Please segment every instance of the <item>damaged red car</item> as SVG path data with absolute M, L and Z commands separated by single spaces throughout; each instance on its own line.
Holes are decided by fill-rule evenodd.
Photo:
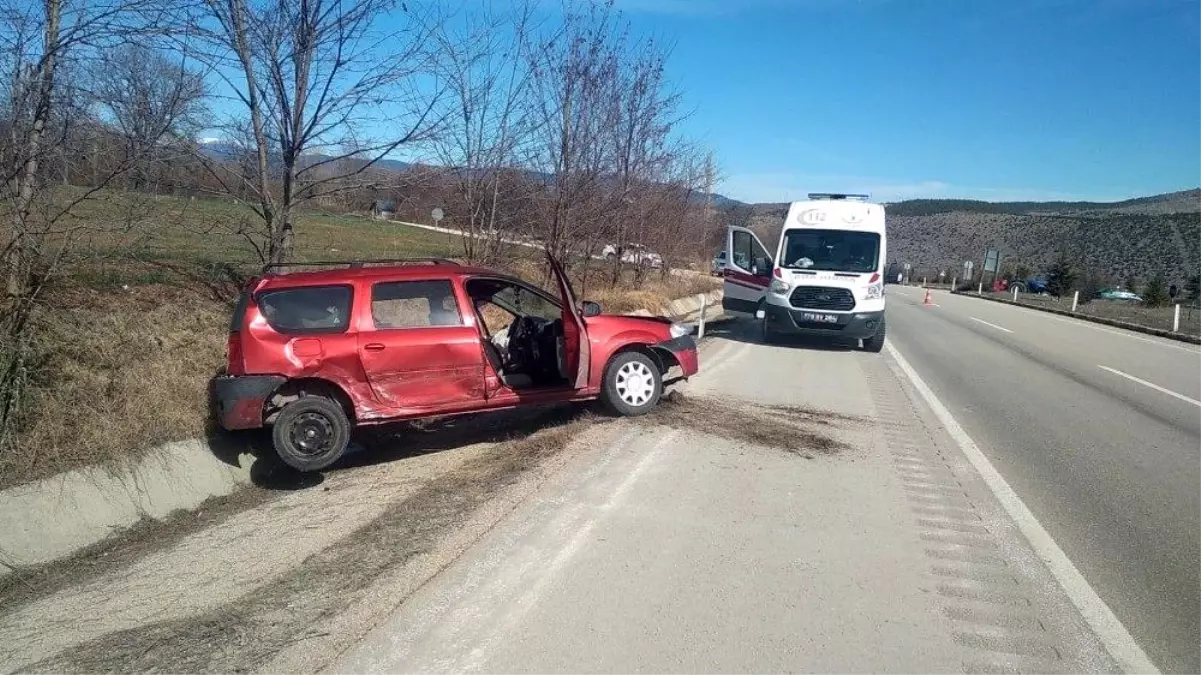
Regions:
M 578 303 L 560 264 L 547 256 L 559 293 L 549 293 L 520 279 L 496 271 L 432 259 L 305 264 L 324 268 L 316 271 L 294 271 L 287 265 L 270 266 L 247 284 L 234 312 L 229 335 L 227 372 L 213 381 L 216 420 L 227 430 L 271 427 L 274 449 L 283 461 L 302 472 L 325 469 L 345 454 L 353 427 L 402 420 L 599 399 L 616 414 L 632 416 L 646 413 L 658 403 L 665 384 L 698 372 L 697 348 L 689 327 L 662 318 L 604 315 L 596 302 Z

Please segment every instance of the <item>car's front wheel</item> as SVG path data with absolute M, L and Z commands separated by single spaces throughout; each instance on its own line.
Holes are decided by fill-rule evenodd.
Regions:
M 648 355 L 638 352 L 625 352 L 613 358 L 606 369 L 602 389 L 602 400 L 611 411 L 622 416 L 638 416 L 649 412 L 658 402 L 661 396 L 663 387 L 662 375 L 656 363 Z
M 868 352 L 879 353 L 883 350 L 886 333 L 886 324 L 882 317 L 878 331 L 872 336 L 863 340 L 863 349 Z
M 318 471 L 331 465 L 343 455 L 349 443 L 351 426 L 348 417 L 340 404 L 332 399 L 320 396 L 305 396 L 286 405 L 276 419 L 273 428 L 273 446 L 282 461 L 299 471 Z

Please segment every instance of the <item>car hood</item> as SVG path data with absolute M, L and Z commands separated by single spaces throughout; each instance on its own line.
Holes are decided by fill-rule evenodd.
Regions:
M 623 315 L 617 314 L 603 314 L 588 318 L 584 321 L 590 326 L 611 328 L 615 330 L 642 330 L 661 335 L 665 340 L 670 338 L 670 327 L 674 322 L 667 318 L 655 316 Z

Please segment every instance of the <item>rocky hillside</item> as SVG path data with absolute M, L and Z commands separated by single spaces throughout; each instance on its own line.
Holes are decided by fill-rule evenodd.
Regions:
M 999 248 L 1008 264 L 1028 266 L 1035 271 L 1044 270 L 1062 250 L 1081 265 L 1120 281 L 1133 276 L 1144 281 L 1161 272 L 1177 283 L 1201 269 L 1201 189 L 1113 203 L 1069 202 L 996 203 L 964 200 L 912 200 L 887 205 L 890 240 L 889 261 L 910 262 L 916 269 L 935 274 L 941 268 L 954 275 L 967 259 L 974 260 L 979 270 L 986 248 Z M 777 236 L 787 204 L 758 204 L 748 220 L 751 226 L 769 239 Z

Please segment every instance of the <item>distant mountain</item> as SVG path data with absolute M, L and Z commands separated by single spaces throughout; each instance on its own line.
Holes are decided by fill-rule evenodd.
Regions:
M 1083 267 L 1092 268 L 1116 281 L 1132 276 L 1143 282 L 1160 273 L 1176 284 L 1201 270 L 1201 188 L 1111 203 L 1083 202 L 992 202 L 968 200 L 930 199 L 908 200 L 888 205 L 889 261 L 908 262 L 925 273 L 936 274 L 941 269 L 953 276 L 967 260 L 974 260 L 979 270 L 986 248 L 999 249 L 1007 262 L 1029 266 L 1034 272 L 1045 270 L 1062 251 Z M 788 204 L 755 204 L 749 222 L 761 235 L 771 239 L 777 235 Z
M 248 149 L 236 143 L 221 139 L 210 138 L 199 140 L 200 151 L 209 158 L 221 161 L 237 161 L 247 153 Z M 381 159 L 373 165 L 382 169 L 394 171 L 403 171 L 411 167 L 411 164 L 396 159 Z M 301 165 L 306 166 L 331 159 L 331 156 L 319 153 L 302 155 Z M 273 166 L 279 167 L 280 163 L 279 155 L 273 155 L 271 159 Z

